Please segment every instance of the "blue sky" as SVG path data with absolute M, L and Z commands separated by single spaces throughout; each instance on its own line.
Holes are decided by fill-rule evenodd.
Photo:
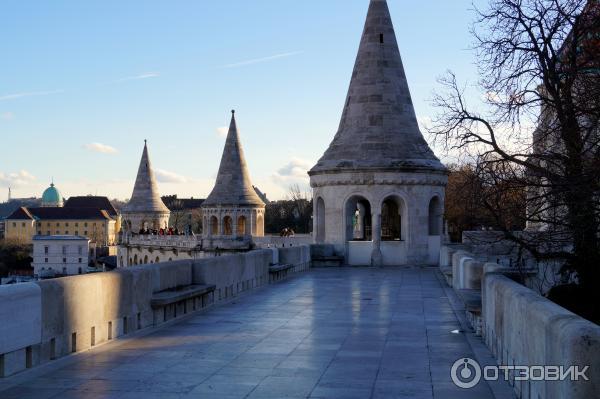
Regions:
M 235 109 L 252 179 L 272 199 L 285 197 L 289 184 L 307 182 L 303 172 L 322 155 L 336 131 L 351 74 L 369 1 L 365 0 L 329 0 L 111 1 L 62 1 L 4 0 L 0 5 L 0 185 L 0 202 L 6 198 L 8 185 L 13 186 L 13 196 L 39 196 L 52 177 L 64 196 L 96 194 L 125 199 L 131 194 L 144 139 L 148 139 L 153 166 L 157 169 L 161 194 L 201 197 L 208 195 L 216 175 L 224 141 L 222 128 L 228 125 L 231 109 Z M 463 80 L 477 80 L 469 30 L 473 17 L 471 0 L 429 1 L 388 0 L 418 117 L 425 121 L 435 113 L 429 103 L 437 78 L 450 68 Z

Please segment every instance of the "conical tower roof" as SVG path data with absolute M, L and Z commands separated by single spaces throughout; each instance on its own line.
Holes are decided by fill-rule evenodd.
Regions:
M 232 111 L 232 117 L 215 185 L 211 193 L 203 204 L 204 207 L 209 206 L 223 205 L 230 206 L 265 206 L 264 202 L 259 198 L 254 189 L 251 182 L 235 119 L 235 111 Z
M 343 170 L 406 170 L 417 169 L 440 170 L 445 169 L 429 147 L 419 129 L 388 6 L 386 0 L 371 0 L 365 25 L 344 109 L 338 131 L 326 152 L 309 173 L 312 175 Z
M 169 209 L 164 204 L 160 196 L 148 152 L 147 144 L 145 141 L 142 157 L 140 163 L 136 180 L 131 198 L 127 205 L 123 208 L 123 212 L 128 213 L 168 213 Z

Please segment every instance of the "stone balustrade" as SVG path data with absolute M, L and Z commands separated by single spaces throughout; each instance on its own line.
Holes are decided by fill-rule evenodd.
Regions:
M 486 257 L 468 251 L 468 246 L 448 245 L 441 248 L 440 265 L 441 272 L 450 273 L 449 283 L 464 303 L 467 319 L 496 357 L 498 365 L 541 366 L 589 366 L 587 374 L 589 381 L 547 381 L 539 380 L 520 381 L 510 372 L 510 382 L 519 398 L 528 399 L 540 398 L 555 399 L 562 398 L 581 399 L 593 397 L 600 391 L 600 327 L 555 304 L 527 287 L 514 281 L 511 277 L 523 277 L 527 271 L 518 272 L 513 268 L 485 261 Z
M 277 262 L 272 249 L 203 259 L 178 261 L 130 267 L 112 272 L 90 274 L 0 287 L 0 377 L 8 376 L 70 354 L 82 351 L 140 330 L 151 328 L 173 319 L 199 310 L 216 302 L 229 300 L 243 292 L 269 284 L 269 267 Z M 158 317 L 152 304 L 159 293 L 201 286 L 212 287 L 205 298 L 185 299 L 175 304 L 166 317 Z M 310 249 L 306 247 L 276 248 L 278 261 L 293 265 L 287 275 L 310 268 Z

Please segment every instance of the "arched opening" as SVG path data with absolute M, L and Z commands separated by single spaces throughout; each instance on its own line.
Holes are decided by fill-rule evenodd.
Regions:
M 372 241 L 372 221 L 371 204 L 367 199 L 361 196 L 352 196 L 346 203 L 346 237 L 347 241 Z
M 137 253 L 134 257 L 134 259 L 133 264 L 136 265 L 138 264 L 138 256 Z
M 440 236 L 442 232 L 443 212 L 440 200 L 438 196 L 434 196 L 431 200 L 429 204 L 429 236 Z
M 223 234 L 227 236 L 229 236 L 233 235 L 233 233 L 232 218 L 229 216 L 225 216 L 223 220 Z
M 319 197 L 316 204 L 316 243 L 324 243 L 326 239 L 325 236 L 325 204 L 323 198 Z
M 160 261 L 159 257 L 156 257 L 155 262 L 156 263 L 160 263 Z
M 148 255 L 144 256 L 144 264 L 148 264 L 148 256 L 146 256 Z
M 246 234 L 246 217 L 244 216 L 239 216 L 237 222 L 237 235 L 240 236 L 245 236 Z
M 212 216 L 210 220 L 210 229 L 211 235 L 218 235 L 219 233 L 219 225 L 218 220 L 216 216 Z
M 401 241 L 405 240 L 405 228 L 404 226 L 405 222 L 406 208 L 403 198 L 396 196 L 386 198 L 382 204 L 381 225 L 381 237 L 382 241 Z

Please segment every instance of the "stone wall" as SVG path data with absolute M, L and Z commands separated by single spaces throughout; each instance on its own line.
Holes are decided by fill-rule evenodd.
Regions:
M 589 381 L 516 381 L 511 375 L 511 382 L 518 396 L 525 399 L 533 398 L 557 399 L 561 398 L 582 399 L 596 397 L 600 391 L 600 327 L 570 312 L 503 275 L 490 273 L 484 278 L 484 294 L 482 299 L 484 339 L 500 364 L 507 365 L 584 366 L 589 366 L 587 374 Z
M 442 247 L 440 258 L 440 268 L 459 298 L 464 302 L 467 318 L 477 333 L 482 335 L 485 342 L 496 358 L 499 365 L 512 366 L 572 366 L 589 367 L 587 374 L 589 381 L 519 381 L 511 371 L 510 382 L 519 398 L 530 399 L 555 399 L 561 398 L 582 399 L 594 397 L 600 390 L 600 327 L 555 304 L 524 285 L 517 283 L 513 278 L 523 279 L 524 274 L 512 268 L 493 263 L 484 263 L 490 257 L 468 251 L 468 246 L 450 245 Z
M 151 306 L 151 300 L 154 294 L 168 290 L 193 285 L 215 285 L 216 289 L 209 299 L 200 301 L 200 306 L 184 306 L 174 312 L 175 317 L 189 313 L 219 301 L 229 300 L 243 292 L 265 285 L 269 283 L 269 266 L 278 261 L 293 265 L 292 272 L 306 271 L 310 265 L 310 247 L 296 247 L 253 251 L 242 254 L 195 260 L 185 260 L 125 268 L 113 272 L 92 274 L 0 287 L 0 377 L 5 377 L 70 354 L 86 350 L 97 345 L 140 330 L 154 327 L 165 321 L 157 316 Z

